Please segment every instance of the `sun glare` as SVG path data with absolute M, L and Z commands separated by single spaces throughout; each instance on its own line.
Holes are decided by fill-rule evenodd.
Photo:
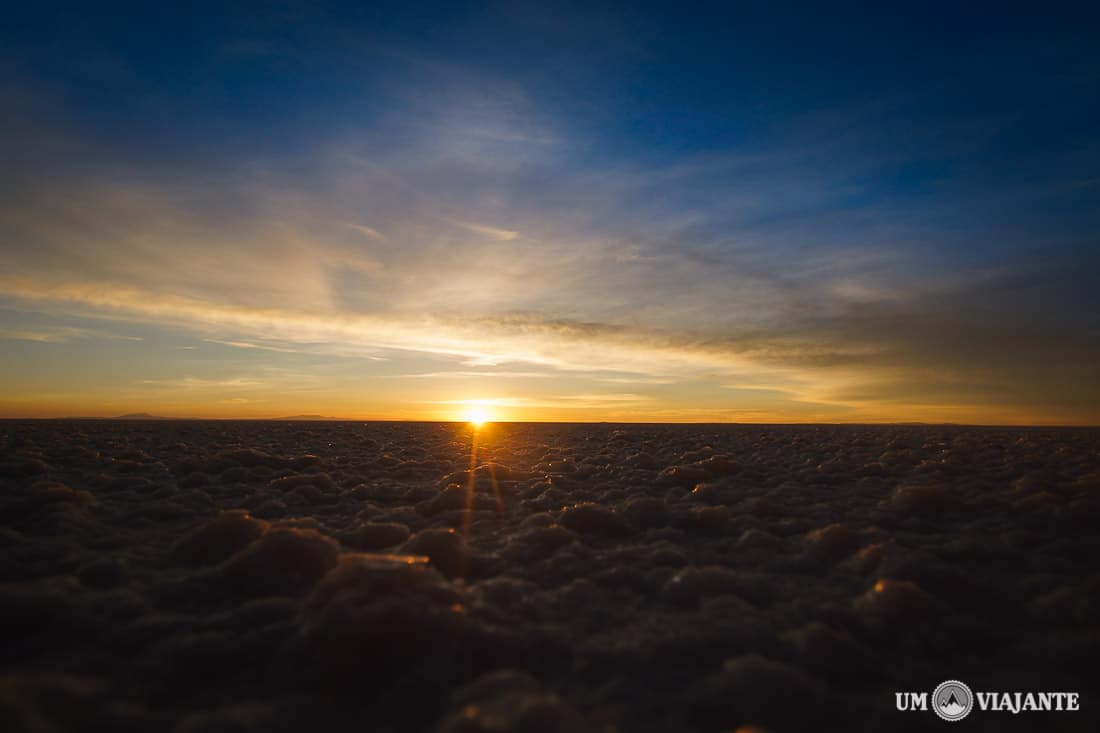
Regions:
M 464 419 L 476 427 L 480 427 L 491 419 L 487 407 L 475 405 L 468 408 L 464 415 Z

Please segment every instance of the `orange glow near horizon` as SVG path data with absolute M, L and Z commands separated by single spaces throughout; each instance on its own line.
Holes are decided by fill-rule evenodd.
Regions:
M 463 419 L 476 428 L 479 428 L 492 419 L 489 409 L 484 404 L 472 404 L 467 408 L 463 414 Z
M 456 421 L 478 428 L 497 422 L 850 423 L 914 422 L 1017 425 L 1097 425 L 1095 401 L 1059 399 L 1013 377 L 995 383 L 997 394 L 971 394 L 963 367 L 931 379 L 919 368 L 867 365 L 813 366 L 819 346 L 791 343 L 761 362 L 751 349 L 723 349 L 689 337 L 666 338 L 644 328 L 582 328 L 551 320 L 413 318 L 407 314 L 353 315 L 246 306 L 94 281 L 60 284 L 0 276 L 0 295 L 19 305 L 8 330 L 0 321 L 1 361 L 0 418 L 113 417 L 145 413 L 157 417 L 203 419 L 300 419 Z M 1075 366 L 1063 381 L 1070 388 L 1093 389 Z

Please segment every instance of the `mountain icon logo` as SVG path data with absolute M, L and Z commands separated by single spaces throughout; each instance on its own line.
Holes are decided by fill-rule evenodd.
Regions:
M 941 719 L 952 722 L 965 718 L 972 710 L 974 698 L 970 688 L 965 684 L 956 680 L 947 680 L 938 685 L 932 694 L 933 708 L 936 713 Z

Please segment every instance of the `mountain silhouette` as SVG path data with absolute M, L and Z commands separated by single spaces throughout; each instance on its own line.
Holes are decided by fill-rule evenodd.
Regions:
M 940 707 L 944 714 L 950 717 L 957 716 L 965 711 L 966 707 L 961 703 L 956 695 L 955 691 L 951 691 L 949 696 L 945 699 L 941 700 Z

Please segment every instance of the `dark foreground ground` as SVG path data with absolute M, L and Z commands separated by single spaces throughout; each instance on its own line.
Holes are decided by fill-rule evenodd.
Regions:
M 471 475 L 471 428 L 447 424 L 214 422 L 0 421 L 0 728 L 6 731 L 667 731 L 731 731 L 753 723 L 769 730 L 1097 730 L 1100 670 L 1100 430 L 933 427 L 497 425 L 482 430 Z M 978 713 L 958 723 L 941 722 L 933 712 L 897 712 L 894 691 L 927 691 L 949 677 L 986 691 L 1079 691 L 1081 713 Z

